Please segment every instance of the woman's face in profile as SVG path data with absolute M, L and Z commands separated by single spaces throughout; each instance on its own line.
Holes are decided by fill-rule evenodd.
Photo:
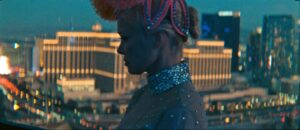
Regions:
M 148 72 L 153 66 L 158 56 L 158 52 L 159 50 L 155 45 L 155 38 L 153 34 L 146 34 L 144 27 L 142 22 L 134 22 L 139 20 L 133 20 L 132 16 L 128 15 L 123 15 L 123 17 L 119 18 L 118 21 L 118 32 L 121 37 L 121 43 L 118 49 L 118 53 L 119 53 L 125 56 L 124 57 L 125 64 L 128 68 L 129 73 L 134 74 L 140 74 L 146 71 Z

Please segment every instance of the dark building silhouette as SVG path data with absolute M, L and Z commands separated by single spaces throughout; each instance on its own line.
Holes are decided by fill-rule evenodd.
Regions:
M 262 76 L 261 70 L 262 72 L 262 53 L 261 42 L 261 38 L 262 32 L 261 28 L 257 28 L 255 31 L 251 32 L 249 36 L 249 40 L 247 46 L 247 58 L 246 71 L 250 74 L 252 82 L 253 83 L 259 83 L 261 80 Z
M 267 86 L 269 86 L 272 79 L 279 79 L 283 77 L 290 77 L 296 73 L 297 65 L 296 61 L 297 49 L 295 39 L 295 23 L 294 18 L 290 15 L 269 15 L 264 17 L 263 23 L 262 44 L 262 49 L 263 71 L 263 75 Z
M 239 61 L 239 57 L 238 52 L 239 52 L 240 32 L 240 12 L 223 11 L 215 14 L 203 14 L 202 17 L 201 30 L 202 34 L 201 38 L 204 39 L 208 39 L 221 40 L 225 41 L 225 48 L 229 48 L 232 49 L 232 62 L 231 71 L 236 72 L 238 71 Z

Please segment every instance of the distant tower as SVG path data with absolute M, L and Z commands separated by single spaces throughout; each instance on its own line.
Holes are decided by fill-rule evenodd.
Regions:
M 261 50 L 262 52 L 261 45 L 261 40 L 262 30 L 261 28 L 257 28 L 255 31 L 251 32 L 249 36 L 249 40 L 247 46 L 247 58 L 246 71 L 251 75 L 251 79 L 252 79 L 254 83 L 257 83 L 262 79 L 260 78 L 262 74 L 261 75 L 262 66 L 261 61 L 262 63 L 262 55 Z
M 268 81 L 271 81 L 271 79 L 278 79 L 284 77 L 290 77 L 296 73 L 296 58 L 297 52 L 295 40 L 295 24 L 293 16 L 289 15 L 269 15 L 264 17 L 263 25 L 262 42 L 262 48 L 263 70 L 263 75 L 265 80 L 267 84 L 265 85 L 269 86 Z
M 240 12 L 224 11 L 220 11 L 220 12 L 212 14 L 203 14 L 202 16 L 201 29 L 202 34 L 201 37 L 203 39 L 207 39 L 220 40 L 225 41 L 225 47 L 228 48 L 232 49 L 232 62 L 231 71 L 236 72 L 238 71 L 239 63 L 239 56 L 238 52 L 239 52 L 240 32 Z

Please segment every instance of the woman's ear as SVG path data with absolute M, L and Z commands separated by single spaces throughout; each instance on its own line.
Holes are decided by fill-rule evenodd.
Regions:
M 155 45 L 157 49 L 161 48 L 161 47 L 166 45 L 169 44 L 169 39 L 167 31 L 163 30 L 159 30 L 156 32 L 155 33 L 154 37 L 155 41 Z

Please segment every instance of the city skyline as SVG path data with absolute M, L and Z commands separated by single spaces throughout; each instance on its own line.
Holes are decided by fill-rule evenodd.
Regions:
M 19 38 L 39 36 L 54 36 L 55 32 L 61 30 L 71 30 L 72 26 L 76 30 L 90 30 L 91 26 L 97 22 L 101 23 L 103 25 L 103 29 L 107 31 L 115 31 L 116 27 L 114 23 L 100 19 L 96 14 L 90 3 L 85 0 L 79 0 L 75 1 L 67 0 L 62 1 L 54 0 L 46 0 L 42 1 L 34 0 L 23 1 L 17 0 L 4 0 L 0 2 L 0 16 L 2 20 L 0 20 L 0 39 L 7 38 L 13 39 L 14 38 Z M 199 19 L 203 13 L 215 13 L 219 11 L 241 11 L 241 32 L 254 29 L 258 26 L 262 26 L 263 15 L 271 14 L 290 14 L 297 18 L 299 12 L 298 5 L 294 0 L 276 0 L 272 1 L 266 0 L 254 0 L 245 2 L 240 0 L 209 0 L 204 1 L 194 0 L 189 0 L 189 5 L 196 7 L 199 12 Z M 266 9 L 265 5 L 270 5 Z M 233 4 L 227 4 L 228 2 Z
M 180 106 L 189 108 L 194 117 L 206 114 L 208 130 L 219 129 L 300 129 L 300 73 L 295 71 L 300 67 L 299 57 L 300 53 L 299 45 L 300 37 L 300 4 L 297 0 L 185 0 L 199 11 L 199 26 L 201 31 L 199 39 L 189 39 L 185 47 L 177 46 L 181 56 L 176 58 L 176 63 L 181 57 L 185 61 L 176 65 L 173 61 L 166 66 L 152 73 L 148 70 L 159 65 L 157 55 L 150 59 L 156 59 L 151 65 L 145 62 L 138 62 L 137 68 L 146 68 L 143 74 L 135 75 L 129 73 L 127 67 L 140 57 L 129 58 L 131 52 L 143 50 L 139 53 L 131 53 L 132 55 L 145 55 L 141 58 L 146 60 L 154 55 L 146 55 L 149 51 L 143 52 L 146 48 L 134 48 L 130 50 L 130 46 L 124 47 L 125 53 L 117 50 L 122 40 L 121 50 L 124 45 L 128 45 L 123 36 L 121 40 L 115 22 L 102 20 L 95 12 L 90 0 L 0 0 L 0 118 L 0 130 L 4 121 L 15 127 L 20 127 L 24 125 L 32 129 L 63 129 L 67 126 L 73 129 L 111 130 L 120 125 L 120 121 L 129 119 L 133 121 L 145 119 L 146 123 L 154 118 L 164 119 L 164 114 L 172 120 L 178 118 L 171 113 L 158 112 L 161 110 L 168 111 Z M 188 121 L 189 117 L 184 114 L 180 119 L 199 125 L 199 119 Z M 167 39 L 173 49 L 173 36 Z M 141 124 L 149 128 L 153 124 L 136 123 L 132 125 Z M 143 41 L 133 41 L 134 45 L 140 46 Z M 162 47 L 159 52 L 171 52 Z M 202 108 L 190 104 L 192 103 L 201 104 Z M 168 55 L 172 56 L 176 53 L 164 53 Z M 125 113 L 134 112 L 128 117 Z M 137 37 L 142 35 L 138 34 L 133 36 Z M 181 103 L 177 105 L 173 101 Z M 141 116 L 139 110 L 143 111 Z

